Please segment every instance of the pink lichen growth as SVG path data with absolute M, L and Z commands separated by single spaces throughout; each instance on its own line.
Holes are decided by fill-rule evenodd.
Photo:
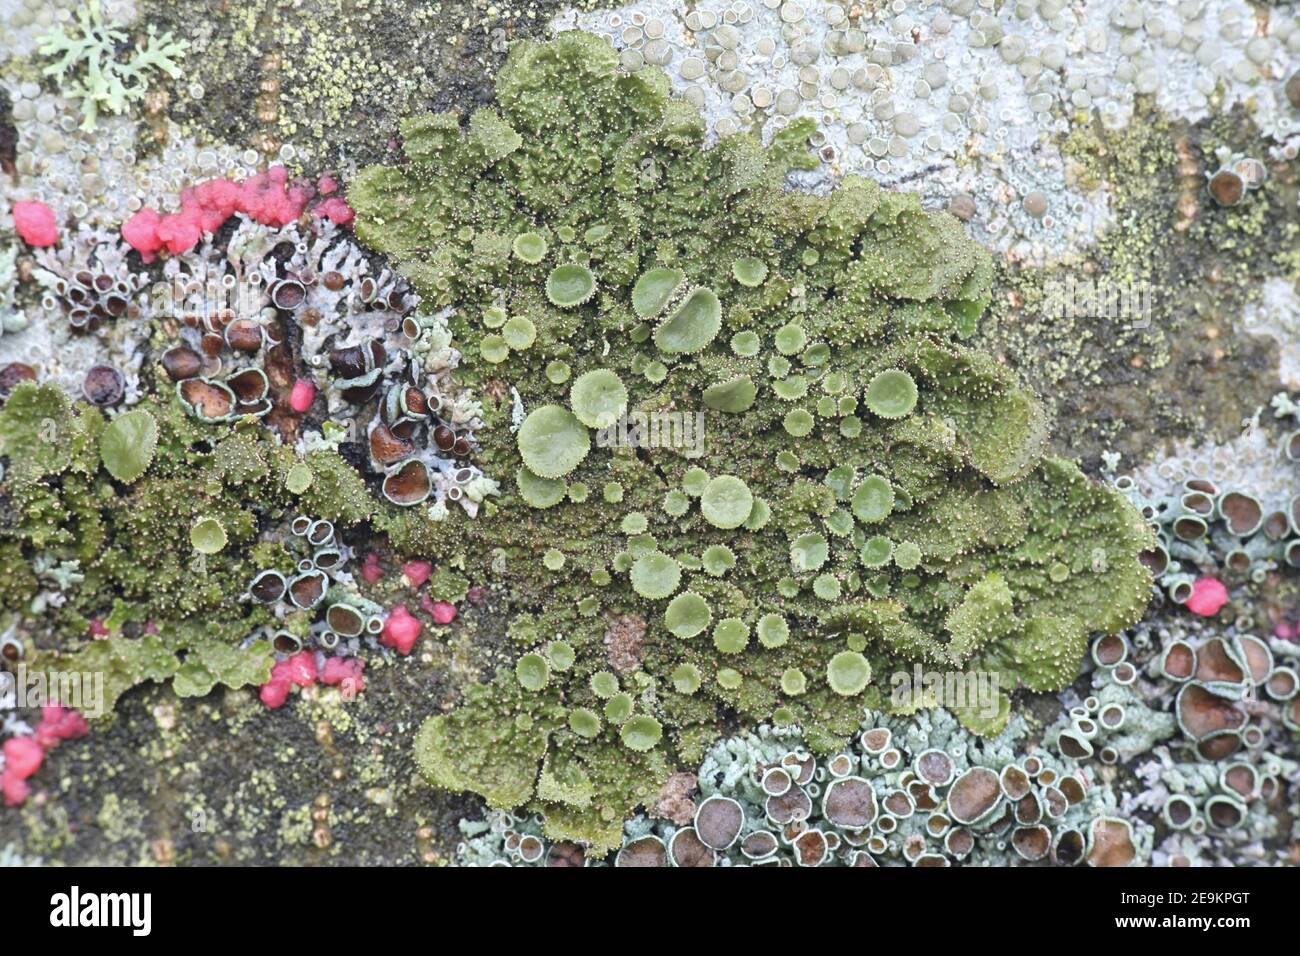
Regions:
M 371 552 L 366 555 L 360 572 L 361 576 L 366 583 L 373 586 L 382 578 L 383 570 L 379 562 L 378 554 Z
M 295 413 L 302 414 L 309 410 L 315 399 L 316 389 L 313 383 L 305 379 L 298 379 L 291 390 L 290 399 L 290 406 Z
M 40 768 L 44 758 L 44 750 L 33 736 L 18 736 L 4 741 L 3 750 L 5 761 L 5 772 L 14 774 L 20 779 L 28 779 Z
M 178 255 L 186 252 L 195 247 L 203 236 L 202 215 L 199 210 L 183 208 L 181 212 L 163 217 L 157 228 L 157 237 L 171 254 Z
M 311 195 L 310 186 L 289 184 L 288 172 L 281 166 L 274 166 L 240 183 L 222 179 L 208 181 L 182 191 L 180 211 L 164 215 L 148 208 L 142 209 L 123 224 L 122 237 L 149 263 L 164 246 L 173 255 L 183 254 L 196 246 L 204 234 L 215 233 L 237 211 L 264 225 L 282 228 L 303 214 Z
M 433 603 L 431 615 L 435 624 L 440 625 L 447 625 L 453 622 L 457 616 L 457 609 L 455 605 L 449 602 L 443 601 L 437 601 Z
M 272 680 L 277 679 L 277 670 L 280 676 L 301 687 L 311 686 L 317 680 L 317 668 L 315 655 L 313 651 L 303 650 L 293 655 L 284 661 L 277 663 L 272 669 Z
M 317 668 L 314 651 L 303 650 L 273 665 L 270 680 L 260 687 L 259 694 L 262 703 L 270 709 L 279 709 L 287 700 L 293 685 L 304 687 L 314 684 L 317 678 Z
M 364 661 L 357 658 L 332 657 L 326 660 L 321 678 L 322 682 L 327 685 L 334 685 L 345 684 L 346 688 L 355 693 L 364 689 L 365 683 L 363 676 L 364 666 Z
M 355 218 L 355 212 L 345 200 L 339 197 L 330 197 L 317 204 L 312 211 L 314 216 L 326 218 L 335 224 L 343 227 L 350 226 Z
M 286 679 L 276 680 L 274 679 L 260 686 L 259 697 L 262 703 L 269 709 L 278 709 L 286 702 L 290 691 L 290 682 Z
M 309 686 L 315 683 L 317 676 L 314 652 L 304 650 L 284 660 L 278 662 L 273 666 L 270 681 L 260 686 L 259 697 L 263 704 L 270 709 L 278 709 L 287 701 L 292 686 L 296 684 L 301 687 Z
M 403 657 L 411 652 L 422 630 L 422 623 L 410 614 L 405 605 L 399 605 L 392 610 L 385 622 L 380 641 L 383 645 L 396 649 Z
M 145 262 L 151 262 L 163 245 L 163 240 L 159 237 L 158 232 L 162 217 L 154 209 L 144 208 L 137 212 L 123 224 L 121 231 L 124 240 L 140 253 Z
M 191 217 L 196 215 L 204 232 L 214 233 L 240 208 L 241 188 L 237 183 L 222 178 L 208 181 L 182 193 L 182 210 L 191 209 Z
M 0 790 L 2 790 L 5 804 L 8 808 L 24 804 L 30 795 L 30 787 L 26 780 L 6 769 L 0 779 Z
M 1191 597 L 1185 602 L 1185 607 L 1194 614 L 1205 617 L 1215 616 L 1228 600 L 1228 593 L 1226 588 L 1218 579 L 1210 577 L 1197 578 L 1193 585 Z
M 12 209 L 15 231 L 28 245 L 35 247 L 47 247 L 56 244 L 59 239 L 57 223 L 53 210 L 43 202 L 32 200 L 14 202 Z
M 3 747 L 5 766 L 0 785 L 6 806 L 20 806 L 30 795 L 30 787 L 26 782 L 42 765 L 45 755 L 63 741 L 82 737 L 90 730 L 83 716 L 74 710 L 53 703 L 42 707 L 42 720 L 33 734 L 14 737 L 5 741 Z
M 238 210 L 261 224 L 276 227 L 282 227 L 296 220 L 302 213 L 310 197 L 309 189 L 302 186 L 288 186 L 288 171 L 282 166 L 277 165 L 246 180 L 240 187 Z
M 100 619 L 96 618 L 90 620 L 88 629 L 89 633 L 92 638 L 99 638 L 108 636 L 110 632 L 108 628 L 104 625 Z
M 294 685 L 307 688 L 319 682 L 331 686 L 343 685 L 345 696 L 349 697 L 365 688 L 363 676 L 365 662 L 356 658 L 333 657 L 324 659 L 323 666 L 318 667 L 316 652 L 308 650 L 303 650 L 273 665 L 270 680 L 259 688 L 259 698 L 268 709 L 278 709 L 286 703 Z
M 418 589 L 426 582 L 432 571 L 432 565 L 428 562 L 421 560 L 407 561 L 403 566 L 402 580 L 409 588 Z
M 84 717 L 77 711 L 55 704 L 49 704 L 42 708 L 42 719 L 35 733 L 35 739 L 38 745 L 48 751 L 63 741 L 80 738 L 89 732 L 89 727 Z

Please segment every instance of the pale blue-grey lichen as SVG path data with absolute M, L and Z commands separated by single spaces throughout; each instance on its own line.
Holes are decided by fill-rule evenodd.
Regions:
M 142 100 L 157 73 L 174 79 L 180 75 L 180 60 L 188 46 L 187 41 L 175 39 L 170 32 L 158 34 L 152 25 L 148 26 L 145 39 L 131 47 L 127 60 L 119 59 L 119 48 L 128 42 L 128 33 L 106 21 L 100 0 L 88 0 L 78 9 L 72 30 L 59 26 L 41 39 L 37 52 L 55 60 L 44 68 L 45 75 L 55 77 L 64 96 L 80 101 L 84 130 L 93 129 L 102 110 L 121 116 L 133 102 Z
M 17 271 L 16 267 L 17 245 L 6 243 L 0 247 L 0 335 L 18 333 L 27 328 L 28 321 L 24 313 L 15 303 L 15 291 L 17 287 Z
M 858 737 L 836 755 L 814 756 L 798 729 L 766 726 L 716 743 L 692 776 L 665 789 L 660 801 L 625 825 L 621 846 L 608 855 L 548 839 L 538 817 L 498 811 L 462 825 L 459 865 L 783 866 L 1000 865 L 1047 862 L 1057 865 L 1284 865 L 1284 810 L 1300 794 L 1300 769 L 1293 752 L 1297 724 L 1295 645 L 1215 631 L 1201 624 L 1148 624 L 1094 643 L 1086 690 L 1062 693 L 1065 708 L 1057 720 L 1036 730 L 1017 714 L 997 738 L 971 736 L 943 709 L 902 717 L 867 711 Z M 1185 681 L 1168 677 L 1170 650 L 1191 650 L 1194 677 Z M 1226 712 L 1240 718 L 1233 730 L 1205 732 L 1206 720 L 1222 720 Z M 1182 689 L 1190 686 L 1206 693 L 1192 713 Z M 1244 699 L 1251 687 L 1259 702 Z

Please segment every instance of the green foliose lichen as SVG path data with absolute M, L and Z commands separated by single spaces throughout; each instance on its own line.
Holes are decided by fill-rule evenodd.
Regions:
M 526 805 L 598 846 L 671 765 L 696 759 L 719 731 L 722 712 L 802 726 L 811 745 L 828 751 L 856 729 L 864 706 L 882 706 L 891 673 L 914 662 L 998 671 L 1001 690 L 1060 688 L 1075 676 L 1088 634 L 1132 624 L 1146 603 L 1151 580 L 1137 559 L 1150 534 L 1126 500 L 1084 478 L 1072 463 L 1043 456 L 1047 428 L 1040 402 L 1000 363 L 961 344 L 989 299 L 991 261 L 951 217 L 852 177 L 824 197 L 784 190 L 787 170 L 806 163 L 806 124 L 792 124 L 771 148 L 739 135 L 704 150 L 704 125 L 695 110 L 672 100 L 658 70 L 624 73 L 606 42 L 570 32 L 547 44 L 518 44 L 498 78 L 498 112 L 417 117 L 404 123 L 405 165 L 365 168 L 350 188 L 360 238 L 393 258 L 432 308 L 454 308 L 450 324 L 464 359 L 456 375 L 486 397 L 479 463 L 488 473 L 513 477 L 499 503 L 475 520 L 405 528 L 406 537 L 464 552 L 469 579 L 500 585 L 521 663 L 467 696 L 459 709 L 426 725 L 416 750 L 435 785 L 483 793 L 495 806 Z M 866 655 L 874 681 L 858 694 L 836 694 L 826 680 L 829 660 L 846 649 Z M 599 370 L 600 393 L 571 395 L 572 382 Z M 735 564 L 703 568 L 707 548 L 727 548 Z M 622 411 L 618 425 L 594 431 L 579 418 L 605 421 Z M 549 658 L 558 639 L 574 654 Z
M 299 500 L 285 489 L 285 474 L 300 458 L 254 421 L 215 426 L 195 422 L 173 398 L 147 399 L 107 424 L 100 410 L 69 401 L 58 386 L 24 383 L 16 387 L 0 410 L 0 451 L 7 468 L 0 489 L 0 568 L 7 585 L 0 589 L 0 620 L 15 622 L 31 667 L 104 673 L 106 713 L 124 691 L 141 682 L 170 680 L 180 696 L 203 696 L 216 686 L 240 687 L 266 682 L 274 659 L 266 641 L 249 639 L 273 620 L 269 611 L 243 598 L 250 580 L 264 567 L 291 567 L 293 559 L 277 541 L 261 541 L 262 525 L 308 509 L 349 525 L 367 518 L 377 506 L 359 475 L 333 451 L 314 452 L 305 459 L 315 476 L 310 497 Z M 201 523 L 204 536 L 191 533 Z

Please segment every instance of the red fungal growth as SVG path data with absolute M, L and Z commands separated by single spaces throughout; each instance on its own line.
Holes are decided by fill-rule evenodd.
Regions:
M 422 624 L 407 611 L 405 605 L 398 605 L 389 615 L 385 622 L 380 641 L 383 645 L 396 649 L 403 657 L 411 652 L 422 630 Z
M 25 780 L 33 775 L 40 767 L 44 758 L 44 750 L 34 736 L 21 736 L 7 739 L 3 746 L 6 774 L 12 773 L 19 779 Z
M 365 683 L 363 677 L 364 661 L 356 658 L 333 657 L 325 659 L 323 669 L 318 670 L 315 651 L 303 650 L 282 661 L 277 662 L 272 669 L 271 679 L 260 687 L 259 698 L 268 709 L 277 709 L 286 703 L 293 685 L 305 687 L 315 684 L 318 679 L 329 686 L 344 685 L 345 694 L 352 695 L 364 689 Z
M 317 668 L 315 655 L 313 651 L 303 650 L 293 655 L 286 660 L 275 665 L 272 671 L 272 680 L 277 679 L 277 670 L 283 668 L 280 674 L 292 683 L 304 687 L 312 685 L 317 680 Z
M 295 684 L 301 687 L 309 686 L 316 681 L 317 673 L 314 652 L 304 650 L 297 653 L 284 660 L 277 662 L 272 669 L 270 683 L 282 682 L 290 685 Z
M 101 638 L 109 635 L 110 631 L 98 618 L 91 620 L 89 624 L 89 633 L 92 638 Z
M 12 212 L 16 233 L 29 245 L 35 247 L 47 247 L 55 244 L 59 241 L 58 229 L 54 213 L 49 206 L 39 201 L 30 200 L 13 203 Z
M 345 684 L 345 688 L 354 693 L 364 690 L 365 682 L 363 677 L 364 661 L 357 658 L 330 657 L 326 660 L 321 678 L 323 683 L 331 686 Z
M 81 714 L 57 704 L 49 704 L 42 708 L 42 719 L 34 734 L 10 738 L 3 743 L 5 767 L 0 783 L 6 806 L 20 806 L 30 795 L 30 787 L 26 782 L 42 765 L 45 754 L 65 740 L 78 738 L 88 733 L 88 726 Z
M 0 780 L 0 787 L 3 793 L 5 805 L 9 807 L 19 806 L 25 802 L 30 795 L 30 787 L 25 780 L 6 768 Z
M 268 709 L 277 709 L 285 704 L 290 691 L 290 682 L 286 679 L 272 680 L 261 686 L 259 693 L 260 700 Z
M 201 214 L 200 210 L 183 208 L 180 212 L 162 217 L 156 228 L 156 237 L 172 256 L 182 254 L 195 247 L 202 237 Z
M 291 390 L 290 399 L 290 406 L 295 413 L 302 414 L 309 410 L 315 399 L 316 390 L 313 383 L 305 379 L 298 379 Z
M 164 247 L 173 255 L 184 253 L 196 246 L 204 233 L 215 233 L 237 211 L 264 225 L 281 227 L 295 221 L 303 212 L 311 196 L 310 188 L 298 185 L 289 186 L 287 170 L 280 166 L 273 167 L 240 183 L 222 179 L 208 181 L 182 191 L 181 210 L 164 216 L 147 207 L 136 213 L 122 227 L 122 238 L 149 262 Z
M 344 199 L 337 197 L 330 197 L 317 204 L 312 211 L 314 216 L 327 218 L 335 224 L 343 227 L 350 226 L 355 218 L 355 213 L 348 203 Z
M 297 219 L 302 213 L 310 196 L 309 190 L 301 186 L 288 187 L 288 171 L 282 166 L 272 166 L 266 172 L 255 175 L 244 182 L 240 187 L 239 210 L 258 222 L 268 226 L 281 227 Z
M 205 182 L 182 193 L 182 209 L 191 208 L 197 211 L 202 229 L 206 232 L 215 233 L 240 207 L 241 189 L 239 185 L 229 180 L 218 179 Z
M 80 713 L 57 704 L 50 704 L 43 707 L 41 724 L 37 727 L 34 739 L 43 750 L 48 751 L 63 741 L 85 736 L 90 730 L 85 719 Z
M 374 585 L 382 578 L 383 572 L 382 568 L 379 563 L 379 559 L 377 553 L 371 552 L 366 555 L 360 574 L 365 582 L 370 585 Z
M 1209 577 L 1203 577 L 1196 580 L 1193 585 L 1192 595 L 1185 603 L 1185 607 L 1191 612 L 1200 616 L 1211 617 L 1218 613 L 1228 599 L 1227 589 L 1219 580 Z
M 444 625 L 454 621 L 458 613 L 455 605 L 444 601 L 436 601 L 427 594 L 421 596 L 421 608 L 434 619 L 435 624 Z
M 420 560 L 412 560 L 403 565 L 403 582 L 412 589 L 418 589 L 426 582 L 432 572 L 432 565 L 428 562 Z
M 145 262 L 151 261 L 162 247 L 163 241 L 157 233 L 162 217 L 151 208 L 144 208 L 137 212 L 123 224 L 121 232 L 124 240 L 141 254 Z
M 263 704 L 270 709 L 278 709 L 287 701 L 291 688 L 295 683 L 302 688 L 314 684 L 317 678 L 317 671 L 314 652 L 303 650 L 273 665 L 270 680 L 261 686 L 259 696 Z

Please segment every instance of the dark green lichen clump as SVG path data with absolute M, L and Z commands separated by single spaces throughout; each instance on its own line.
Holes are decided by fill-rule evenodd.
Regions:
M 358 475 L 335 452 L 317 451 L 302 459 L 254 420 L 214 428 L 193 418 L 173 398 L 148 399 L 110 421 L 91 405 L 70 402 L 59 386 L 23 383 L 0 406 L 0 452 L 9 462 L 0 491 L 0 581 L 0 630 L 22 621 L 29 666 L 105 674 L 105 710 L 111 710 L 119 695 L 139 682 L 169 680 L 181 696 L 203 696 L 219 683 L 234 688 L 266 682 L 273 662 L 269 642 L 249 639 L 265 625 L 287 626 L 243 597 L 250 579 L 265 567 L 292 573 L 296 558 L 281 542 L 260 540 L 262 528 L 303 509 L 338 522 L 357 522 L 374 511 L 373 498 Z M 313 472 L 312 487 L 303 495 L 291 495 L 285 484 L 290 468 L 304 464 Z
M 403 124 L 405 166 L 366 168 L 350 189 L 361 239 L 395 259 L 431 309 L 453 307 L 451 327 L 465 359 L 457 374 L 488 401 L 480 465 L 506 480 L 503 498 L 473 521 L 407 529 L 411 541 L 465 550 L 468 575 L 501 588 L 520 658 L 421 731 L 416 754 L 435 785 L 480 792 L 495 806 L 526 806 L 545 815 L 549 835 L 616 846 L 624 816 L 654 796 L 674 765 L 697 761 L 727 715 L 800 724 L 813 747 L 832 749 L 858 726 L 864 706 L 886 705 L 891 673 L 912 665 L 998 671 L 1002 716 L 962 715 L 977 730 L 999 729 L 1016 686 L 1056 690 L 1074 679 L 1089 633 L 1131 625 L 1147 601 L 1151 579 L 1136 558 L 1151 534 L 1121 496 L 1088 482 L 1071 463 L 1043 456 L 1046 422 L 1038 400 L 990 357 L 961 346 L 990 298 L 991 260 L 949 215 L 921 210 L 918 200 L 851 177 L 826 197 L 784 191 L 785 173 L 810 166 L 804 122 L 791 123 L 767 148 L 742 135 L 705 150 L 701 116 L 668 97 L 668 81 L 655 69 L 628 75 L 604 41 L 574 32 L 547 44 L 519 44 L 498 78 L 499 111 L 417 117 Z M 639 449 L 622 442 L 619 421 L 641 424 Z M 524 416 L 512 423 L 511 387 L 518 392 Z

